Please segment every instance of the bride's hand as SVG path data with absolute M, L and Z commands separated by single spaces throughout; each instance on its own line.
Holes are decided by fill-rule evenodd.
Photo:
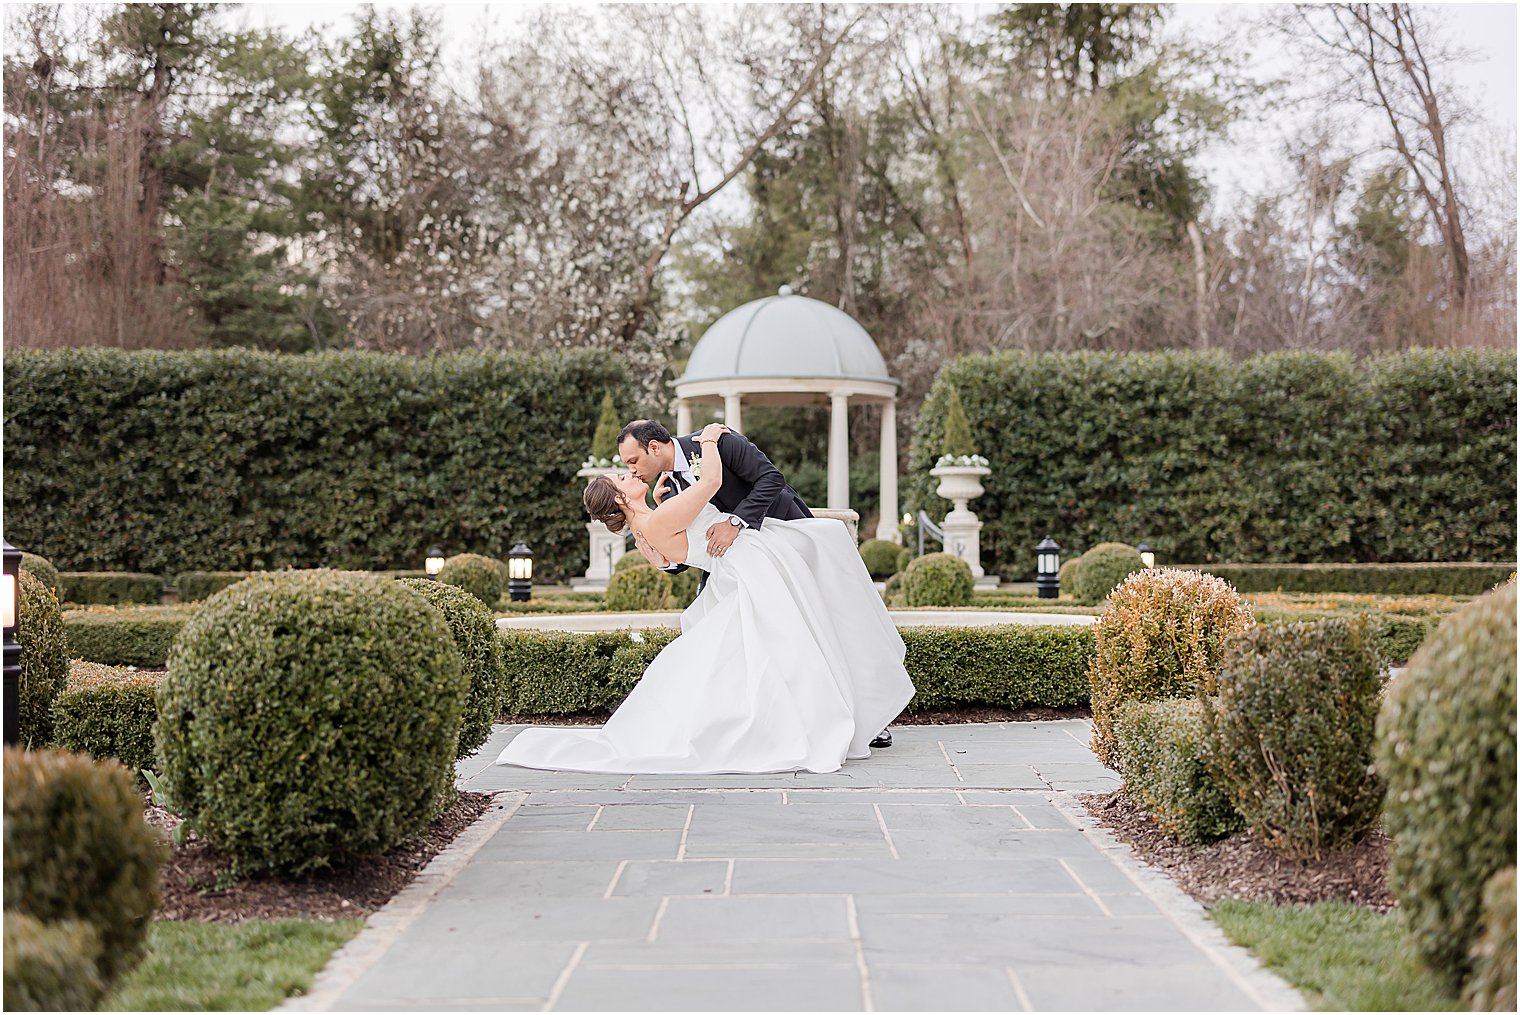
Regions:
M 697 437 L 699 443 L 711 441 L 715 443 L 722 434 L 731 432 L 730 428 L 721 423 L 709 423 Z

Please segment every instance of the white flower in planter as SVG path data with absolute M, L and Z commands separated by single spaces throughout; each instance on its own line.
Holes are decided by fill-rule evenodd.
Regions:
M 989 466 L 989 460 L 979 455 L 965 455 L 959 456 L 943 455 L 935 462 L 935 468 L 956 467 L 978 467 L 985 468 Z

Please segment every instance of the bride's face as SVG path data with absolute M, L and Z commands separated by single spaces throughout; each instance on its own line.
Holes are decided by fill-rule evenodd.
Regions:
M 625 498 L 630 505 L 643 504 L 649 485 L 632 473 L 625 473 L 611 477 L 612 481 L 620 494 Z

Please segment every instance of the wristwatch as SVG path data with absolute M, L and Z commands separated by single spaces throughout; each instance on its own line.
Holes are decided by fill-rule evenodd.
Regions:
M 744 523 L 737 516 L 731 515 L 727 518 L 730 524 L 737 528 L 742 527 Z

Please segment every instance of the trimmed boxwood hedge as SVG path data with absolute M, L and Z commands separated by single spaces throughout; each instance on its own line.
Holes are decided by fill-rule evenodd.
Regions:
M 145 822 L 142 801 L 131 773 L 113 762 L 97 762 L 83 755 L 51 750 L 4 749 L 4 909 L 23 912 L 45 922 L 77 920 L 92 924 L 102 944 L 95 958 L 104 983 L 136 965 L 144 953 L 151 919 L 159 903 L 159 872 L 168 852 L 165 836 Z
M 92 924 L 76 920 L 47 922 L 7 909 L 4 913 L 4 1000 L 7 1011 L 94 1011 L 107 989 L 97 967 L 101 946 L 98 932 Z
M 906 712 L 920 712 L 967 706 L 1079 705 L 1089 700 L 1085 666 L 1094 644 L 1091 630 L 1076 626 L 1047 627 L 1011 625 L 979 628 L 905 628 L 900 631 L 906 647 L 905 665 L 917 691 Z M 638 633 L 638 642 L 626 631 L 584 633 L 519 630 L 501 632 L 506 659 L 505 713 L 521 716 L 611 712 L 624 699 L 655 655 L 677 635 L 673 628 L 651 628 Z
M 1186 569 L 1205 570 L 1228 581 L 1240 592 L 1353 593 L 1395 595 L 1481 595 L 1517 571 L 1514 563 L 1445 563 L 1407 564 L 1184 564 L 1176 566 Z
M 96 605 L 141 604 L 156 604 L 160 602 L 164 586 L 163 580 L 156 575 L 130 572 L 103 571 L 99 572 L 59 572 L 61 602 Z
M 153 728 L 157 716 L 155 695 L 162 671 L 145 671 L 76 661 L 71 665 L 68 680 L 53 707 L 54 741 L 60 748 L 90 755 L 97 759 L 115 759 L 135 774 L 155 766 Z
M 1123 793 L 1143 809 L 1157 827 L 1182 843 L 1195 844 L 1210 842 L 1243 828 L 1244 821 L 1208 768 L 1203 702 L 1189 699 L 1165 699 L 1153 701 L 1131 701 L 1120 707 L 1113 730 L 1120 768 L 1124 774 Z
M 58 567 L 176 574 L 195 569 L 272 569 L 320 565 L 364 569 L 415 568 L 429 545 L 499 555 L 519 539 L 534 547 L 537 580 L 551 581 L 584 571 L 586 538 L 576 475 L 597 420 L 600 393 L 608 389 L 621 407 L 639 404 L 622 358 L 588 350 L 543 354 L 473 352 L 425 357 L 352 351 L 289 355 L 241 349 L 185 352 L 93 349 L 6 351 L 4 358 L 5 499 L 8 539 L 22 547 L 45 547 Z M 531 454 L 503 455 L 503 448 L 532 448 Z
M 1233 361 L 1222 352 L 1080 353 L 1009 352 L 960 358 L 944 365 L 916 420 L 905 485 L 905 510 L 940 509 L 928 471 L 939 454 L 949 389 L 958 390 L 978 446 L 996 451 L 977 504 L 984 567 L 1014 579 L 1034 575 L 1034 543 L 1048 531 L 1071 553 L 1110 539 L 1150 543 L 1161 562 L 1484 561 L 1512 559 L 1516 543 L 1516 356 L 1513 350 L 1426 350 L 1355 359 L 1340 353 L 1284 352 Z
M 438 609 L 396 581 L 349 572 L 315 570 L 258 576 L 223 590 L 198 607 L 171 651 L 168 672 L 158 687 L 155 735 L 164 776 L 181 811 L 197 833 L 231 854 L 237 872 L 280 871 L 294 874 L 380 853 L 421 832 L 453 792 L 454 764 L 468 682 L 448 624 Z
M 165 665 L 170 647 L 189 618 L 194 615 L 194 608 L 170 606 L 126 608 L 109 611 L 71 610 L 63 614 L 63 625 L 70 657 L 99 663 L 145 667 L 161 667 Z

